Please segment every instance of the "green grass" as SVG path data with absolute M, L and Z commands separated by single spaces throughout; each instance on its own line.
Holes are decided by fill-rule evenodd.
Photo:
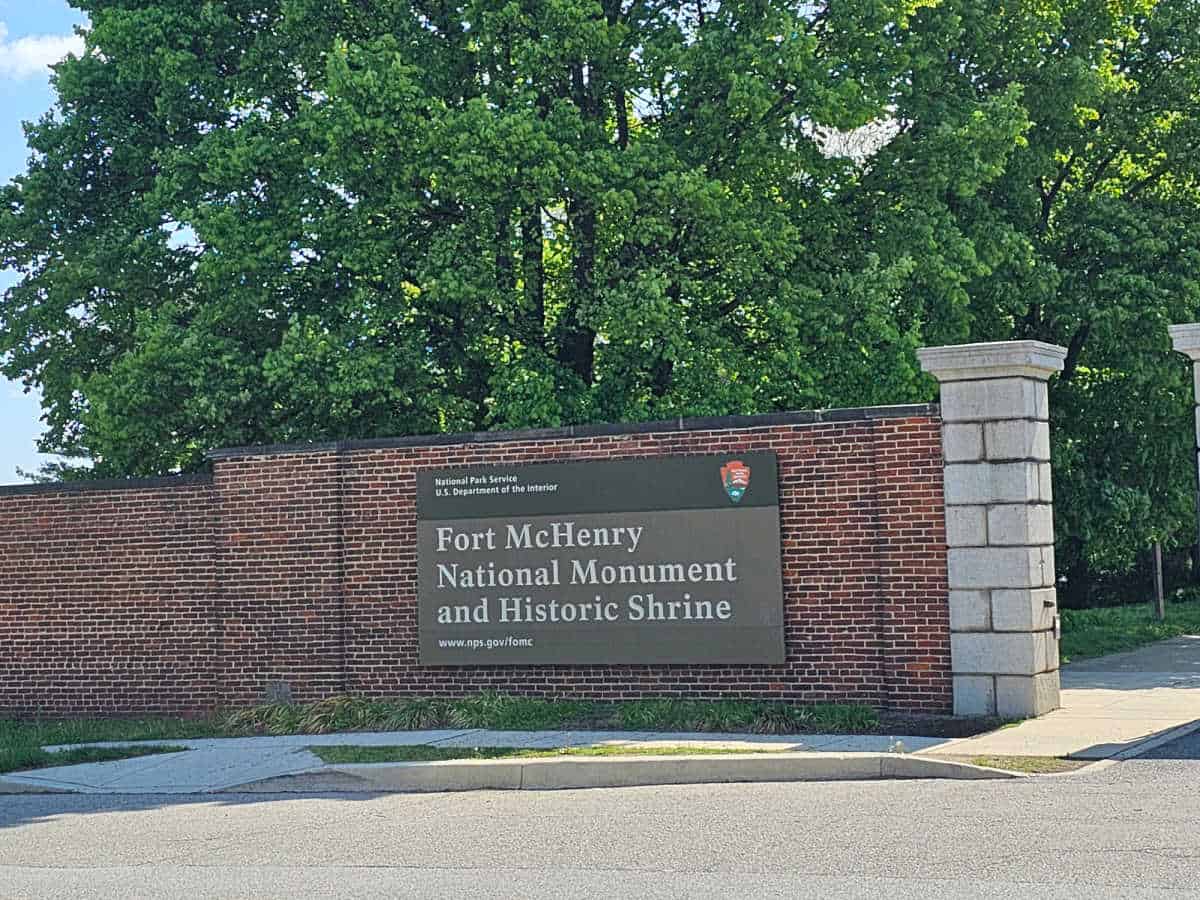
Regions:
M 542 749 L 492 747 L 377 746 L 376 746 L 335 745 L 308 747 L 310 751 L 327 763 L 334 764 L 443 761 L 450 760 L 515 759 L 579 756 L 589 757 L 638 755 L 642 756 L 701 755 L 781 752 L 774 749 L 738 749 L 671 746 L 658 747 L 605 745 L 577 748 Z
M 112 741 L 160 740 L 165 741 L 207 736 L 218 726 L 214 720 L 197 721 L 173 718 L 145 718 L 141 719 L 122 719 L 39 721 L 30 722 L 0 719 L 0 773 L 53 766 L 114 760 L 155 753 L 176 752 L 187 749 L 179 746 L 126 748 L 89 748 L 51 753 L 43 750 L 44 746 Z
M 0 747 L 17 744 L 40 746 L 114 741 L 175 740 L 227 735 L 221 724 L 217 719 L 186 719 L 170 717 L 142 718 L 24 721 L 0 719 Z
M 1147 604 L 1082 610 L 1062 610 L 1062 635 L 1060 654 L 1063 662 L 1099 656 L 1133 649 L 1156 641 L 1187 634 L 1200 634 L 1200 600 L 1168 601 L 1166 621 L 1160 623 L 1154 618 Z
M 1055 757 L 1023 756 L 979 756 L 968 759 L 971 764 L 985 767 L 1032 774 L 1052 774 L 1073 771 L 1090 763 L 1086 761 L 1066 759 Z
M 186 747 L 166 745 L 143 746 L 120 748 L 81 748 L 52 752 L 47 752 L 37 745 L 15 744 L 0 744 L 0 773 L 22 771 L 57 766 L 110 761 L 156 754 L 185 751 Z

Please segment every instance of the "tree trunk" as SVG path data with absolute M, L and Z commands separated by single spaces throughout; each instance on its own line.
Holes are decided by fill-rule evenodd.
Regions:
M 540 204 L 534 204 L 522 220 L 522 274 L 524 285 L 526 328 L 529 342 L 537 346 L 545 346 L 544 268 L 543 241 Z
M 500 293 L 511 295 L 516 287 L 516 277 L 512 249 L 512 236 L 511 213 L 507 207 L 498 207 L 495 212 L 497 217 L 495 247 L 496 273 L 497 288 Z
M 564 332 L 559 351 L 559 360 L 575 372 L 589 386 L 593 381 L 595 332 L 580 320 L 580 309 L 592 299 L 594 291 L 596 224 L 596 214 L 590 202 L 574 198 L 568 205 L 568 216 L 573 248 L 573 298 L 564 323 Z

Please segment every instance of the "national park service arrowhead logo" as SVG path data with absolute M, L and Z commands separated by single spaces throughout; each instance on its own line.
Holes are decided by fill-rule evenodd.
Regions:
M 750 485 L 751 469 L 739 460 L 729 462 L 722 466 L 720 470 L 723 487 L 732 502 L 739 503 Z

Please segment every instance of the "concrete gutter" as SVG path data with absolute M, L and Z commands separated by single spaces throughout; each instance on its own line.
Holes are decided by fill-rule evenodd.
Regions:
M 719 783 L 875 780 L 880 779 L 1006 779 L 1028 777 L 1022 774 L 952 761 L 899 754 L 802 752 L 798 753 L 717 754 L 668 756 L 619 756 L 445 761 L 330 765 L 300 775 L 264 780 L 226 789 L 230 792 L 441 792 L 482 790 L 545 790 Z

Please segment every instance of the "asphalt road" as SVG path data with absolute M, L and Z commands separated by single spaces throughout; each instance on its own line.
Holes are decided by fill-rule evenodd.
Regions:
M 785 897 L 856 898 L 1117 898 L 1200 896 L 1200 736 L 1175 742 L 1155 755 L 1067 776 L 1016 781 L 959 782 L 951 781 L 731 785 L 579 791 L 368 796 L 243 795 L 204 799 L 178 797 L 0 796 L 0 898 L 256 897 L 705 898 Z

